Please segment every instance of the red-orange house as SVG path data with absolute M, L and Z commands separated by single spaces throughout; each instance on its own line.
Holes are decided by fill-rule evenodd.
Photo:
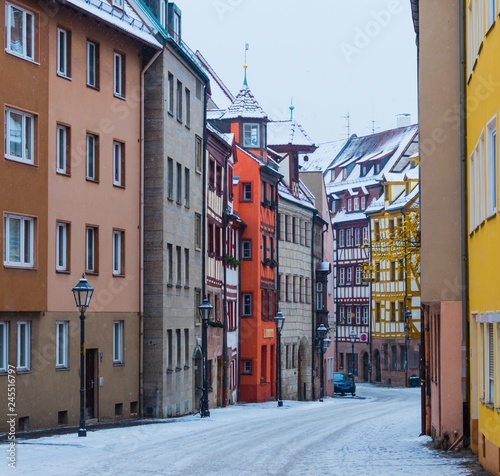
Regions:
M 223 132 L 230 132 L 234 134 L 236 147 L 236 159 L 234 169 L 235 180 L 239 183 L 234 189 L 234 206 L 238 214 L 247 225 L 241 237 L 240 326 L 240 356 L 239 369 L 240 375 L 239 402 L 261 402 L 276 398 L 276 331 L 274 318 L 276 314 L 277 292 L 276 268 L 277 264 L 276 232 L 277 216 L 277 184 L 281 176 L 278 171 L 278 165 L 272 158 L 273 153 L 267 149 L 266 132 L 268 118 L 249 89 L 245 79 L 244 85 L 229 108 L 212 123 Z

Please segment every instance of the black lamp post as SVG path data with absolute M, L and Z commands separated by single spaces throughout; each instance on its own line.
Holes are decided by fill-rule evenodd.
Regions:
M 317 341 L 319 349 L 320 359 L 320 394 L 319 401 L 323 401 L 324 393 L 324 360 L 323 356 L 330 344 L 331 340 L 326 338 L 328 330 L 322 322 L 317 329 Z
M 276 347 L 277 363 L 276 370 L 277 374 L 276 379 L 277 391 L 278 407 L 283 406 L 282 396 L 281 377 L 281 332 L 283 328 L 285 319 L 281 311 L 278 311 L 274 319 L 275 321 L 277 333 L 277 349 Z
M 211 304 L 205 296 L 199 307 L 200 316 L 202 323 L 202 342 L 203 364 L 203 395 L 202 404 L 200 409 L 201 417 L 209 417 L 210 413 L 208 403 L 208 371 L 207 348 L 208 347 L 207 340 L 207 335 L 208 323 L 213 306 Z
M 349 336 L 351 344 L 352 350 L 351 354 L 352 358 L 352 371 L 353 379 L 355 374 L 354 369 L 355 371 L 354 352 L 354 344 L 356 340 L 357 336 L 357 335 L 354 329 L 353 328 L 350 332 Z
M 82 273 L 82 277 L 77 284 L 72 290 L 75 300 L 76 306 L 80 311 L 80 422 L 78 434 L 79 437 L 86 437 L 85 418 L 85 310 L 89 307 L 92 296 L 94 290 Z

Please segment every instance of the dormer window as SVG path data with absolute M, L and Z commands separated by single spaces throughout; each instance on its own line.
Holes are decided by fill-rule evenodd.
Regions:
M 360 198 L 356 197 L 354 199 L 354 211 L 358 211 L 359 209 L 359 199 Z
M 352 200 L 350 197 L 347 202 L 348 207 L 346 208 L 348 208 L 347 211 L 350 212 L 352 211 Z
M 256 148 L 260 147 L 260 143 L 259 124 L 245 123 L 243 126 L 243 146 L 249 148 Z
M 122 9 L 124 8 L 124 1 L 122 0 L 112 0 L 112 5 L 115 7 Z
M 363 196 L 361 198 L 361 210 L 365 210 L 366 208 L 366 198 L 367 197 Z

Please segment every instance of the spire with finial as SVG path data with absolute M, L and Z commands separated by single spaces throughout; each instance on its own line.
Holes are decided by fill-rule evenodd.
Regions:
M 244 79 L 243 86 L 247 88 L 248 88 L 247 78 L 247 74 L 246 74 L 248 66 L 247 61 L 247 50 L 249 49 L 249 45 L 247 42 L 245 45 L 245 62 L 243 66 L 244 70 Z
M 293 103 L 293 96 L 291 99 L 291 103 L 289 107 L 290 111 L 290 121 L 293 121 L 293 112 L 294 108 Z

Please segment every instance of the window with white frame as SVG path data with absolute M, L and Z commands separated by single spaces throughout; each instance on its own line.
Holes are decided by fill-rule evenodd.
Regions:
M 255 123 L 243 123 L 243 146 L 249 148 L 255 148 L 260 147 L 260 143 L 259 124 Z
M 70 224 L 62 222 L 58 222 L 56 225 L 56 271 L 69 271 L 69 230 Z
M 252 192 L 251 183 L 243 183 L 242 186 L 243 191 L 243 195 L 242 200 L 245 201 L 251 201 L 252 199 Z
M 85 240 L 86 238 L 86 251 L 85 264 L 87 273 L 97 273 L 98 271 L 97 261 L 98 239 L 98 229 L 95 227 L 87 226 Z
M 124 360 L 124 320 L 115 320 L 113 323 L 113 364 L 123 364 Z
M 344 267 L 340 267 L 339 270 L 339 284 L 341 285 L 345 284 L 345 269 Z
M 353 203 L 353 205 L 354 211 L 358 211 L 359 209 L 359 197 L 355 197 Z
M 360 246 L 361 244 L 361 229 L 358 227 L 357 226 L 354 230 L 354 242 L 355 246 Z
M 347 229 L 346 230 L 346 247 L 352 247 L 353 243 L 353 229 L 351 228 Z
M 24 9 L 6 2 L 5 16 L 6 26 L 6 51 L 29 60 L 34 61 L 35 41 L 35 15 Z
M 362 240 L 363 244 L 368 244 L 369 239 L 368 234 L 368 227 L 363 227 L 362 232 Z
M 346 269 L 346 281 L 348 284 L 352 283 L 352 267 L 350 266 L 349 265 Z
M 249 293 L 246 293 L 242 294 L 242 315 L 245 316 L 251 316 L 252 314 L 252 295 Z
M 35 251 L 34 239 L 35 219 L 31 217 L 19 216 L 7 214 L 4 217 L 4 265 L 9 266 L 31 268 L 34 266 L 34 249 Z
M 487 323 L 487 364 L 486 368 L 487 374 L 487 381 L 486 395 L 485 402 L 493 404 L 494 400 L 494 386 L 495 382 L 494 365 L 494 327 L 493 323 Z
M 362 267 L 360 266 L 356 266 L 356 272 L 355 283 L 358 285 L 362 283 Z
M 345 245 L 345 231 L 344 229 L 340 229 L 339 231 L 338 240 L 338 246 L 339 248 L 343 248 Z
M 98 136 L 93 134 L 87 133 L 86 138 L 86 179 L 92 181 L 98 181 Z
M 114 141 L 113 144 L 113 185 L 121 187 L 125 187 L 125 155 L 124 151 L 125 147 L 122 142 Z
M 346 312 L 347 322 L 348 324 L 352 324 L 352 318 L 353 316 L 352 311 L 352 307 L 350 306 L 346 306 Z
M 13 160 L 29 164 L 34 164 L 34 135 L 35 119 L 33 115 L 14 109 L 6 108 L 5 117 L 5 155 L 7 159 Z
M 243 240 L 242 243 L 242 259 L 251 259 L 251 241 L 249 240 Z
M 339 309 L 339 324 L 344 324 L 345 322 L 345 308 L 344 306 L 340 306 Z
M 469 233 L 472 233 L 476 227 L 476 202 L 475 198 L 476 194 L 475 185 L 476 185 L 475 170 L 475 162 L 474 151 L 469 158 Z
M 93 41 L 87 41 L 86 56 L 86 80 L 87 86 L 94 88 L 99 88 L 99 44 Z
M 497 156 L 496 117 L 489 122 L 487 127 L 486 158 L 487 195 L 487 217 L 493 216 L 496 212 L 497 206 Z
M 167 110 L 168 113 L 173 116 L 174 106 L 174 78 L 173 74 L 169 72 L 168 74 L 168 78 L 167 85 L 168 86 L 167 93 L 168 97 Z
M 56 173 L 68 175 L 69 173 L 69 167 L 70 147 L 69 143 L 70 137 L 70 131 L 69 127 L 59 124 L 58 123 L 56 130 Z
M 125 98 L 125 55 L 114 51 L 114 94 L 116 97 Z
M 321 282 L 317 282 L 316 285 L 316 310 L 323 310 L 323 283 Z
M 4 321 L 0 321 L 0 372 L 7 372 L 8 368 L 8 322 Z
M 366 325 L 368 324 L 369 314 L 369 307 L 367 306 L 363 306 L 363 324 Z
M 25 371 L 30 370 L 30 322 L 26 321 L 19 321 L 17 324 L 17 371 Z
M 71 32 L 65 29 L 59 27 L 57 30 L 57 74 L 64 77 L 69 78 L 71 75 L 70 67 L 71 65 L 70 57 L 71 49 Z
M 124 230 L 113 230 L 112 254 L 113 266 L 113 275 L 124 275 Z
M 361 324 L 361 308 L 360 306 L 356 306 L 355 308 L 356 322 L 357 325 Z
M 69 321 L 56 321 L 56 368 L 69 368 L 69 349 L 68 345 L 69 341 Z

